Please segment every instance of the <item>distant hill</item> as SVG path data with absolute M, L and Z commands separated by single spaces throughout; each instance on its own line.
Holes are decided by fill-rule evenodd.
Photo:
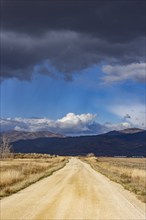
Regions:
M 106 135 L 115 136 L 125 134 L 132 134 L 140 132 L 141 132 L 145 131 L 143 129 L 135 128 L 126 128 L 128 129 L 118 130 L 119 131 L 114 130 L 107 133 L 106 134 Z
M 17 131 L 11 131 L 9 132 L 4 132 L 0 133 L 0 138 L 1 140 L 3 136 L 4 137 L 8 138 L 10 142 L 14 142 L 20 140 L 28 140 L 40 138 L 45 138 L 56 137 L 63 138 L 64 136 L 60 134 L 53 133 L 48 131 L 41 131 L 33 132 Z
M 12 143 L 14 152 L 29 153 L 44 153 L 60 155 L 69 155 L 74 156 L 81 155 L 85 155 L 89 153 L 93 153 L 97 156 L 129 156 L 127 157 L 136 156 L 146 156 L 146 130 L 138 130 L 134 132 L 129 130 L 130 131 L 113 131 L 105 134 L 99 135 L 90 136 L 70 137 L 43 137 L 34 139 L 14 141 Z
M 144 130 L 143 129 L 135 128 L 126 128 L 128 129 L 120 130 L 120 133 L 129 134 L 138 133 L 139 132 L 143 132 Z

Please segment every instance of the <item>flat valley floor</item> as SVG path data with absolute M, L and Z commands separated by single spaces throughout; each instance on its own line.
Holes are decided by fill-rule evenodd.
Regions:
M 107 219 L 112 220 L 116 219 L 127 220 L 142 220 L 146 219 L 146 209 L 145 204 L 139 201 L 133 194 L 128 191 L 124 190 L 122 186 L 109 180 L 108 178 L 95 171 L 87 164 L 76 158 L 71 158 L 64 168 L 54 173 L 53 175 L 41 180 L 34 184 L 19 192 L 1 200 L 1 220 L 39 220 L 47 219 L 48 220 L 80 220 L 78 219 L 87 220 L 97 219 L 102 220 Z

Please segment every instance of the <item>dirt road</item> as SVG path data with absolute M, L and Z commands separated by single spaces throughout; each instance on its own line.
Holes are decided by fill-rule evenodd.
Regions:
M 91 220 L 92 219 L 110 219 L 135 220 L 145 219 L 145 205 L 139 201 L 129 192 L 125 190 L 118 184 L 114 183 L 104 176 L 94 170 L 88 165 L 73 157 L 64 168 L 58 171 L 51 176 L 46 178 L 11 196 L 1 200 L 1 219 L 28 220 L 32 219 L 36 220 L 49 219 L 66 220 L 70 219 L 74 220 L 85 219 Z

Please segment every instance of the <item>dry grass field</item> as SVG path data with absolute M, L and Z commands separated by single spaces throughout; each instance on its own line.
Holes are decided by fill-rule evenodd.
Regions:
M 140 200 L 146 203 L 146 158 L 111 158 L 89 157 L 82 157 L 80 159 L 90 164 L 92 168 L 99 172 L 100 172 L 105 175 L 110 179 L 118 183 L 122 184 L 124 188 L 129 190 L 130 191 L 135 193 Z
M 54 171 L 58 170 L 65 166 L 65 165 L 68 161 L 68 158 L 62 157 L 57 156 L 57 157 L 53 156 L 53 157 L 45 155 L 34 154 L 30 154 L 26 155 L 21 154 L 19 155 L 15 155 L 15 158 L 2 160 L 0 162 L 0 197 L 2 197 L 7 196 L 16 192 L 43 178 L 44 177 L 51 175 Z
M 99 219 L 106 220 L 110 219 L 117 220 L 145 220 L 145 204 L 141 202 L 131 193 L 126 190 L 118 184 L 116 184 L 108 178 L 96 171 L 88 164 L 74 157 L 72 157 L 63 169 L 61 169 L 52 175 L 41 180 L 21 191 L 20 192 L 1 200 L 1 219 L 6 220 L 18 219 L 29 220 L 48 220 L 46 219 L 55 220 L 66 220 L 77 220 L 81 219 L 92 220 Z

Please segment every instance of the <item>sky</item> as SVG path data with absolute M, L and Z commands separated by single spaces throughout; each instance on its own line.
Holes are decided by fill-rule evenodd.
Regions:
M 0 90 L 1 94 L 1 131 L 17 130 L 18 131 L 38 131 L 46 130 L 67 135 L 77 135 L 98 134 L 107 132 L 111 130 L 119 130 L 132 127 L 146 129 L 146 120 L 145 116 L 146 110 L 146 53 L 146 35 L 145 31 L 146 23 L 146 4 L 144 0 L 77 0 L 56 0 L 52 1 L 42 0 L 1 0 L 1 21 L 2 19 L 1 29 Z

